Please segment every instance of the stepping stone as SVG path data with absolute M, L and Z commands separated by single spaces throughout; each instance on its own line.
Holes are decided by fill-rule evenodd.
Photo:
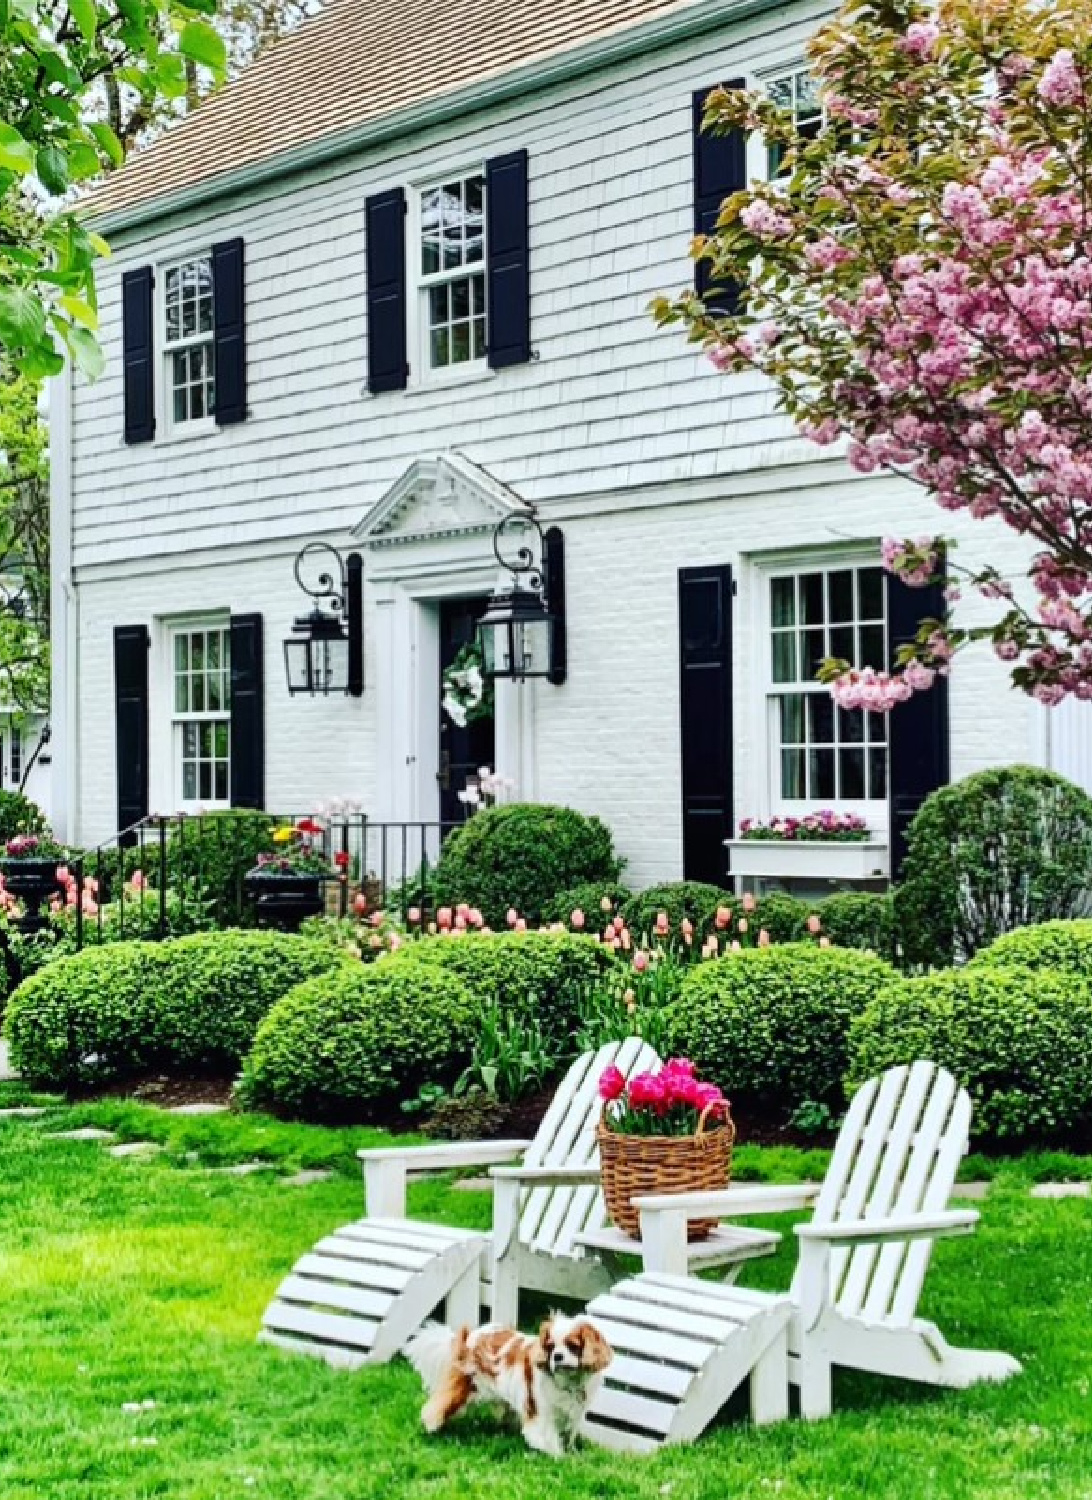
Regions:
M 977 1200 L 983 1200 L 988 1196 L 991 1186 L 990 1181 L 977 1181 L 965 1183 L 956 1183 L 951 1195 L 952 1199 Z
M 306 1186 L 329 1180 L 334 1175 L 332 1171 L 325 1169 L 305 1169 L 282 1179 L 282 1184 L 290 1186 Z
M 488 1177 L 477 1176 L 457 1180 L 453 1185 L 458 1190 L 474 1192 L 493 1191 L 494 1185 L 492 1179 Z
M 1031 1197 L 1041 1199 L 1053 1199 L 1084 1198 L 1092 1197 L 1092 1182 L 1083 1182 L 1037 1184 L 1031 1190 Z
M 18 1078 L 18 1073 L 11 1067 L 8 1042 L 0 1040 L 0 1081 L 10 1081 Z
M 83 1127 L 66 1131 L 53 1133 L 52 1138 L 79 1141 L 87 1141 L 98 1142 L 117 1139 L 115 1133 L 111 1131 L 94 1127 Z
M 246 1176 L 258 1172 L 273 1170 L 274 1163 L 262 1161 L 252 1161 L 225 1166 L 210 1168 L 210 1171 L 233 1176 Z
M 229 1107 L 225 1104 L 210 1102 L 196 1102 L 172 1107 L 167 1112 L 183 1116 L 200 1116 L 213 1115 L 228 1112 Z
M 28 1118 L 41 1116 L 47 1112 L 44 1106 L 18 1106 L 12 1107 L 0 1108 L 0 1118 Z
M 116 1158 L 123 1158 L 153 1155 L 160 1152 L 164 1149 L 160 1144 L 149 1141 L 135 1141 L 116 1145 L 108 1148 L 108 1154 Z

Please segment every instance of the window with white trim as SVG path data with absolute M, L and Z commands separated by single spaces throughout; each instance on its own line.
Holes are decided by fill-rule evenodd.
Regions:
M 22 732 L 18 727 L 12 726 L 10 733 L 10 778 L 12 785 L 18 787 L 22 779 L 23 771 Z
M 213 417 L 215 397 L 213 269 L 211 255 L 202 255 L 166 267 L 161 275 L 163 347 L 166 369 L 165 392 L 167 426 L 175 429 Z
M 485 262 L 485 174 L 480 171 L 423 188 L 419 195 L 418 249 L 416 257 L 423 368 L 431 372 L 485 363 L 487 330 Z
M 776 812 L 865 803 L 886 805 L 888 781 L 888 718 L 884 715 L 836 707 L 828 687 L 815 680 L 824 657 L 842 658 L 854 666 L 882 669 L 888 664 L 884 574 L 879 564 L 855 564 L 840 560 L 826 565 L 773 573 L 768 577 L 768 670 L 767 705 L 773 804 Z
M 172 744 L 176 800 L 180 808 L 230 806 L 230 627 L 227 621 L 179 626 L 171 632 L 172 688 Z
M 789 114 L 792 119 L 798 140 L 811 141 L 819 135 L 825 124 L 825 113 L 821 98 L 819 80 L 802 62 L 785 71 L 765 78 L 764 85 L 770 101 Z M 766 175 L 772 181 L 784 175 L 787 170 L 786 159 L 789 150 L 784 142 L 769 142 L 766 147 Z

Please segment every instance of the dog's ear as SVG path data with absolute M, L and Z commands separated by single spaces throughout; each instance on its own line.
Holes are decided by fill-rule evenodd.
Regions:
M 580 1329 L 582 1346 L 581 1365 L 595 1373 L 603 1372 L 610 1364 L 613 1358 L 613 1350 L 604 1335 L 592 1323 L 584 1323 Z
M 533 1357 L 536 1365 L 547 1365 L 555 1343 L 553 1323 L 552 1319 L 546 1319 L 541 1323 L 538 1334 L 537 1345 Z

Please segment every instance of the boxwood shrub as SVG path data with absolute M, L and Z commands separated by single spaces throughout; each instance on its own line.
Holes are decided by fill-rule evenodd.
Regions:
M 632 890 L 616 880 L 585 882 L 558 892 L 546 902 L 543 912 L 543 921 L 569 923 L 573 911 L 580 910 L 585 915 L 587 931 L 602 930 L 608 918 L 623 907 L 633 896 Z M 608 914 L 603 907 L 603 901 L 609 901 L 611 910 Z
M 371 966 L 351 965 L 295 987 L 270 1010 L 258 1029 L 237 1092 L 242 1103 L 300 1117 L 335 1119 L 365 1118 L 376 1109 L 410 1097 L 425 1083 L 450 1083 L 469 1059 L 479 1008 L 468 987 L 454 974 L 434 965 L 385 961 Z
M 1092 995 L 1073 975 L 982 964 L 901 981 L 884 989 L 857 1019 L 851 1031 L 848 1082 L 851 1087 L 890 1066 L 926 1057 L 949 1069 L 968 1090 L 974 1103 L 974 1133 L 1009 1141 L 1029 1137 L 1057 1137 L 1088 1115 L 1092 1104 Z
M 601 821 L 568 808 L 541 804 L 510 804 L 481 810 L 447 838 L 435 870 L 434 895 L 438 905 L 465 902 L 481 910 L 490 927 L 503 928 L 510 907 L 534 925 L 543 920 L 547 904 L 558 892 L 585 882 L 616 881 L 621 869 L 609 831 Z
M 1092 919 L 1051 921 L 1003 935 L 977 954 L 968 967 L 974 968 L 989 967 L 1043 969 L 1073 975 L 1092 982 Z
M 766 929 L 772 943 L 788 943 L 802 941 L 806 934 L 806 920 L 813 908 L 799 898 L 783 892 L 774 892 L 757 898 L 754 912 L 749 915 L 750 928 L 754 932 Z M 743 914 L 737 901 L 732 909 L 736 917 Z
M 479 1010 L 495 1001 L 503 1011 L 524 1011 L 532 1001 L 534 1013 L 550 1035 L 560 1038 L 568 1035 L 576 1021 L 582 995 L 619 966 L 612 953 L 592 937 L 566 933 L 529 932 L 426 938 L 407 946 L 382 962 L 383 966 L 396 964 L 437 966 L 457 975 L 467 987 Z
M 38 804 L 20 792 L 0 789 L 0 842 L 6 842 L 19 834 L 42 834 L 48 826 L 45 814 Z
M 694 967 L 666 1018 L 672 1050 L 690 1057 L 705 1075 L 720 1085 L 731 1098 L 790 1111 L 806 1101 L 841 1103 L 850 1025 L 882 989 L 898 977 L 890 965 L 872 955 L 804 944 L 787 945 L 748 950 Z
M 661 912 L 667 913 L 672 937 L 677 936 L 683 919 L 688 919 L 693 924 L 698 942 L 712 928 L 719 907 L 735 908 L 738 900 L 731 893 L 715 885 L 694 881 L 679 881 L 657 885 L 640 892 L 625 903 L 621 913 L 635 940 L 642 941 L 648 939 Z
M 325 945 L 278 933 L 227 931 L 158 942 L 118 942 L 56 960 L 23 982 L 9 999 L 4 1024 L 14 1064 L 34 1085 L 61 1087 L 120 1079 L 153 1068 L 165 1071 L 220 1071 L 234 1068 L 248 1050 L 259 1022 L 274 1002 L 303 980 L 345 965 L 350 961 Z
M 836 947 L 868 950 L 893 961 L 895 952 L 895 932 L 893 902 L 890 894 L 845 891 L 829 896 L 809 909 L 820 917 L 821 930 Z
M 914 965 L 943 966 L 971 956 L 1006 931 L 1046 921 L 1089 914 L 1092 885 L 1092 798 L 1064 778 L 1042 768 L 1015 766 L 979 772 L 930 795 L 916 814 L 908 830 L 908 851 L 894 904 L 901 939 L 908 961 Z

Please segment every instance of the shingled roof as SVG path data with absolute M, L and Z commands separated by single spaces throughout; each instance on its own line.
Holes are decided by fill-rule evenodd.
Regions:
M 703 0 L 331 0 L 324 10 L 277 44 L 230 85 L 222 89 L 94 189 L 86 205 L 95 218 L 127 219 L 139 217 L 159 201 L 235 179 L 242 171 L 298 156 L 302 149 L 415 108 L 645 23 L 702 5 Z

